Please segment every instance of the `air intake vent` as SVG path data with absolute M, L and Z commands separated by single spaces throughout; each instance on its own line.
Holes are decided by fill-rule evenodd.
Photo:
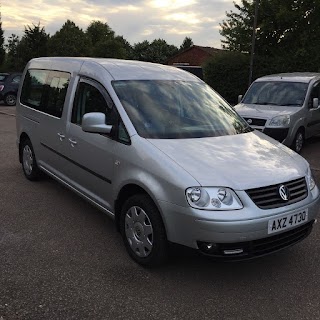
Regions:
M 262 209 L 269 209 L 281 207 L 300 201 L 306 198 L 308 194 L 307 184 L 304 177 L 299 179 L 295 180 L 281 184 L 271 185 L 271 186 L 253 189 L 245 190 L 255 204 Z M 279 189 L 283 184 L 288 194 L 288 200 L 283 200 L 280 195 Z

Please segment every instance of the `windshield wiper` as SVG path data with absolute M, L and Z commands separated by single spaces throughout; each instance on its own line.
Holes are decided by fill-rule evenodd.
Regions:
M 285 104 L 281 104 L 280 106 L 301 106 L 301 104 L 295 103 L 289 103 Z
M 263 102 L 261 103 L 256 103 L 254 104 L 263 105 L 275 105 L 276 106 L 280 104 L 269 102 Z

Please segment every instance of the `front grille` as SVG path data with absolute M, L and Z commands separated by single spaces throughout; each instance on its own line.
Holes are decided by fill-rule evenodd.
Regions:
M 288 135 L 289 132 L 289 128 L 264 128 L 263 133 L 267 135 L 280 142 L 284 141 Z
M 247 193 L 251 199 L 259 208 L 264 209 L 269 209 L 282 207 L 291 204 L 295 203 L 302 200 L 306 198 L 308 194 L 307 184 L 305 178 L 301 178 L 286 183 L 273 185 L 265 187 L 246 190 Z M 279 192 L 279 188 L 282 184 L 285 186 L 289 192 L 289 200 L 286 201 L 282 199 Z
M 308 223 L 283 233 L 262 239 L 257 240 L 253 241 L 252 251 L 255 256 L 259 256 L 267 254 L 281 249 L 292 245 L 304 239 L 311 233 L 313 224 L 313 220 Z
M 251 119 L 251 123 L 248 124 L 251 126 L 265 126 L 265 124 L 267 120 L 265 119 L 261 119 L 251 118 L 245 117 L 244 119 L 248 122 L 249 119 Z
M 234 243 L 221 243 L 217 244 L 210 250 L 206 249 L 206 243 L 198 242 L 199 250 L 205 255 L 226 260 L 237 260 L 248 259 L 266 255 L 280 250 L 291 246 L 306 238 L 311 232 L 313 227 L 314 220 L 313 220 L 303 225 L 285 232 L 268 237 L 256 240 L 246 242 Z M 225 250 L 237 250 L 242 249 L 243 253 L 230 255 L 225 254 Z

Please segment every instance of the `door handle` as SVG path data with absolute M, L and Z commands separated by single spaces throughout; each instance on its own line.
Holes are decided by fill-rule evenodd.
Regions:
M 71 138 L 68 139 L 71 144 L 72 148 L 73 147 L 77 144 L 77 141 L 76 141 Z
M 57 133 L 57 134 L 59 137 L 60 141 L 63 141 L 65 139 L 65 135 L 61 133 Z

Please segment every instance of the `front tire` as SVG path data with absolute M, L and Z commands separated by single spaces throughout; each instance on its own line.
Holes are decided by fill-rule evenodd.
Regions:
M 296 134 L 292 145 L 292 148 L 295 152 L 300 153 L 303 147 L 305 138 L 303 130 L 299 129 Z
M 146 195 L 140 193 L 129 198 L 124 204 L 121 211 L 120 220 L 120 230 L 127 251 L 133 260 L 142 265 L 150 267 L 159 265 L 165 262 L 168 256 L 168 246 L 165 229 L 159 212 L 153 201 Z
M 37 165 L 35 155 L 31 141 L 27 139 L 21 142 L 21 157 L 22 167 L 24 174 L 28 180 L 34 181 L 39 179 L 41 175 L 41 172 Z
M 11 93 L 7 94 L 5 97 L 5 101 L 6 105 L 11 106 L 15 106 L 16 104 L 16 95 L 15 95 Z

